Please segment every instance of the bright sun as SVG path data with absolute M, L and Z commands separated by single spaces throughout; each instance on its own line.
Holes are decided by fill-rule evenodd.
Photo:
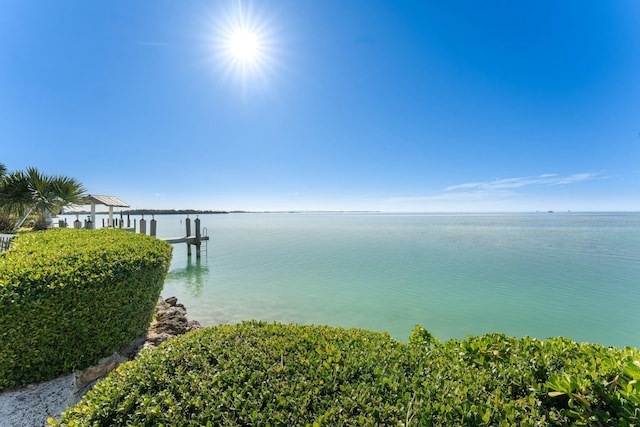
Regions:
M 241 62 L 253 62 L 257 60 L 261 52 L 260 40 L 257 34 L 245 29 L 238 29 L 229 35 L 228 46 L 229 54 L 237 60 Z
M 239 81 L 244 87 L 251 82 L 255 83 L 267 81 L 271 70 L 274 65 L 274 42 L 272 26 L 263 14 L 255 12 L 252 7 L 242 8 L 239 2 L 237 7 L 232 8 L 218 20 L 215 22 L 216 30 L 214 45 L 216 52 L 216 61 L 223 70 L 226 77 Z

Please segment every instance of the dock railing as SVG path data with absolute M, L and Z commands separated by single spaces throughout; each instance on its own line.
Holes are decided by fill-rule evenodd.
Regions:
M 180 243 L 187 243 L 187 256 L 191 257 L 191 245 L 195 246 L 196 250 L 196 258 L 201 258 L 201 248 L 203 241 L 205 244 L 205 253 L 207 250 L 207 242 L 210 238 L 207 234 L 206 227 L 204 227 L 204 233 L 201 233 L 200 221 L 199 217 L 195 219 L 195 234 L 191 234 L 191 221 L 189 217 L 186 218 L 185 223 L 186 232 L 185 236 L 179 237 L 161 238 L 165 241 L 171 244 Z M 153 229 L 155 233 L 155 225 Z
M 7 234 L 0 234 L 0 252 L 4 252 L 4 251 L 9 249 L 11 245 L 11 242 L 15 235 Z

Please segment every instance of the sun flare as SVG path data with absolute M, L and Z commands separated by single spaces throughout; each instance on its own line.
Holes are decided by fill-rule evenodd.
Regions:
M 216 61 L 224 71 L 225 76 L 241 82 L 244 87 L 251 82 L 263 82 L 267 80 L 274 63 L 273 55 L 274 51 L 273 28 L 265 18 L 264 14 L 256 13 L 252 7 L 244 8 L 239 6 L 228 11 L 223 18 L 215 23 L 217 36 L 215 38 Z
M 260 56 L 260 41 L 258 35 L 250 30 L 239 29 L 230 34 L 228 45 L 229 54 L 237 60 L 244 62 L 253 62 Z

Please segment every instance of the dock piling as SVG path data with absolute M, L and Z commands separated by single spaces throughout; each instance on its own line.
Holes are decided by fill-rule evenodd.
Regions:
M 192 252 L 191 247 L 193 244 L 196 248 L 196 258 L 201 258 L 201 246 L 203 241 L 208 241 L 209 237 L 206 232 L 206 227 L 203 234 L 201 230 L 199 217 L 194 221 L 195 227 L 195 234 L 191 235 L 191 221 L 188 215 L 185 224 L 186 237 L 168 238 L 161 239 L 171 244 L 178 243 L 187 243 L 187 256 L 191 257 Z
M 195 222 L 195 243 L 194 243 L 196 247 L 196 258 L 200 259 L 201 255 L 201 239 L 200 224 L 200 220 L 197 216 Z
M 144 219 L 144 215 L 142 215 L 142 217 L 139 223 L 140 229 L 140 234 L 146 234 L 146 220 Z
M 150 222 L 150 235 L 154 237 L 156 236 L 156 221 L 154 217 L 154 215 L 152 215 L 152 219 Z

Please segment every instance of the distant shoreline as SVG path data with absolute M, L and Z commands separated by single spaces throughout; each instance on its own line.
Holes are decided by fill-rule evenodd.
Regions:
M 159 214 L 209 214 L 222 214 L 237 213 L 229 211 L 207 210 L 179 209 L 131 209 L 129 210 L 125 210 L 114 212 L 114 214 L 144 215 Z M 62 215 L 86 215 L 91 214 L 91 210 L 79 210 L 77 211 L 68 211 L 63 213 Z M 108 211 L 96 211 L 96 214 L 108 214 Z
M 249 214 L 260 213 L 273 213 L 277 214 L 282 213 L 311 214 L 318 213 L 381 213 L 381 211 L 359 211 L 337 210 L 320 210 L 316 211 L 296 210 L 268 211 L 252 211 L 236 210 L 230 211 L 208 210 L 180 209 L 134 209 L 132 210 L 125 210 L 114 212 L 114 214 L 133 215 L 149 215 L 156 214 L 160 215 L 175 214 L 240 214 L 245 213 Z M 86 215 L 91 214 L 91 211 L 85 210 L 79 211 L 71 211 L 65 212 L 61 215 Z M 107 211 L 96 211 L 96 214 L 107 214 Z
M 231 211 L 217 210 L 179 209 L 131 209 L 114 212 L 114 215 L 159 215 L 184 214 L 189 215 L 212 214 L 344 214 L 348 213 L 353 214 L 388 214 L 431 215 L 537 215 L 578 215 L 593 214 L 597 215 L 602 214 L 640 214 L 640 211 L 544 211 L 502 212 L 498 211 L 494 212 L 454 212 L 399 212 L 372 210 L 266 210 L 262 211 L 240 210 L 229 210 Z M 60 215 L 88 215 L 92 212 L 88 210 L 66 211 Z M 108 214 L 108 211 L 104 211 L 100 210 L 95 213 L 101 215 Z

